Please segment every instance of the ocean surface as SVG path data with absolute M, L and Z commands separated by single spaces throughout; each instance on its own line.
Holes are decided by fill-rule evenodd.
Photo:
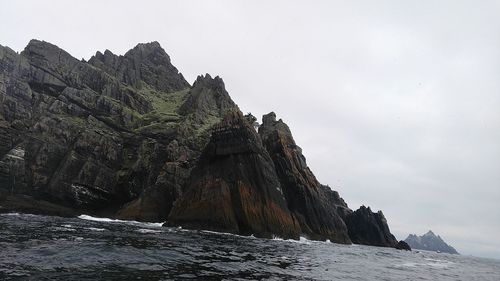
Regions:
M 421 251 L 408 252 L 385 248 L 355 245 L 341 245 L 327 242 L 278 240 L 273 240 L 201 231 L 195 231 L 163 227 L 159 224 L 121 221 L 97 218 L 83 215 L 77 218 L 64 218 L 13 213 L 0 215 L 0 280 L 468 280 L 500 280 L 500 261 L 496 260 Z

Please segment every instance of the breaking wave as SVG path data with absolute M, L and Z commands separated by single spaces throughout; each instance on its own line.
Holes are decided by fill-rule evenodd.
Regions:
M 155 223 L 143 222 L 128 220 L 111 219 L 109 218 L 95 217 L 88 215 L 81 215 L 77 217 L 80 219 L 98 222 L 109 223 L 118 223 L 136 225 L 150 227 L 156 227 L 154 228 L 162 227 L 164 223 Z

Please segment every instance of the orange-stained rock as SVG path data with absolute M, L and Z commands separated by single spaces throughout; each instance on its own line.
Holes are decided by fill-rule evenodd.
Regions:
M 307 165 L 301 150 L 296 144 L 288 127 L 281 119 L 277 121 L 275 114 L 272 112 L 263 116 L 263 123 L 259 128 L 259 133 L 262 139 L 263 144 L 269 153 L 274 163 L 289 209 L 299 221 L 303 233 L 312 239 L 329 240 L 341 243 L 350 243 L 350 239 L 348 233 L 347 228 L 342 218 L 342 214 L 352 212 L 340 197 L 337 192 L 331 190 L 329 187 L 321 185 Z
M 180 225 L 187 228 L 204 229 L 265 237 L 279 236 L 285 238 L 298 238 L 300 233 L 300 227 L 289 211 L 278 180 L 273 163 L 256 132 L 237 109 L 228 113 L 226 117 L 220 123 L 214 127 L 211 139 L 201 156 L 199 162 L 193 171 L 185 194 L 175 204 L 167 220 L 167 225 Z

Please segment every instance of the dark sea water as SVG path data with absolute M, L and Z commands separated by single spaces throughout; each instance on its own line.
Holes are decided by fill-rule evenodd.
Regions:
M 200 231 L 191 231 L 174 228 L 164 228 L 160 224 L 117 221 L 82 216 L 78 218 L 65 218 L 20 214 L 1 214 L 0 219 L 0 280 L 468 280 L 500 280 L 500 261 L 481 258 L 424 252 L 408 252 L 385 248 L 351 245 L 341 245 L 327 242 L 270 240 Z

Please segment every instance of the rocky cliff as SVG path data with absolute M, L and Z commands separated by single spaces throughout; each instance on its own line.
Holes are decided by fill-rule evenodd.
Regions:
M 221 120 L 224 109 L 236 107 L 227 94 L 220 79 L 201 75 L 192 88 L 171 64 L 168 56 L 158 43 L 140 44 L 122 56 L 117 56 L 108 51 L 103 54 L 98 53 L 87 62 L 77 60 L 61 49 L 47 42 L 32 40 L 22 53 L 18 54 L 7 47 L 0 47 L 0 109 L 2 137 L 0 145 L 1 149 L 0 180 L 4 188 L 61 205 L 91 212 L 112 214 L 124 204 L 140 197 L 146 201 L 151 197 L 167 206 L 176 199 L 191 168 L 209 138 L 209 127 Z M 167 207 L 165 211 L 124 211 L 119 214 L 139 219 L 155 220 L 165 219 L 168 212 Z M 203 98 L 212 101 L 214 105 L 206 103 L 202 110 L 185 111 L 180 108 L 185 104 L 197 100 L 200 92 L 204 93 Z M 146 196 L 157 192 L 162 196 Z
M 20 211 L 70 216 L 83 213 L 146 221 L 167 221 L 167 224 L 266 237 L 297 238 L 301 235 L 311 238 L 346 243 L 352 242 L 382 246 L 397 247 L 382 214 L 363 209 L 353 212 L 336 192 L 319 183 L 308 166 L 300 148 L 295 142 L 288 126 L 273 113 L 264 116 L 261 127 L 256 131 L 256 117 L 242 115 L 238 107 L 231 99 L 221 78 L 208 75 L 199 76 L 191 86 L 171 63 L 170 58 L 157 42 L 140 44 L 122 56 L 114 54 L 108 50 L 96 53 L 88 62 L 76 59 L 60 48 L 44 41 L 32 40 L 21 54 L 0 45 L 0 211 Z
M 259 134 L 274 163 L 277 175 L 282 187 L 282 189 L 287 201 L 288 207 L 298 221 L 303 233 L 314 239 L 329 239 L 333 241 L 349 243 L 350 241 L 346 226 L 339 213 L 349 213 L 350 211 L 345 203 L 336 192 L 332 191 L 329 187 L 323 186 L 319 183 L 307 165 L 305 159 L 299 146 L 297 146 L 288 127 L 280 118 L 277 122 L 275 112 L 263 116 L 262 124 L 259 128 Z
M 430 229 L 427 233 L 421 236 L 418 236 L 414 234 L 410 234 L 405 240 L 405 242 L 415 249 L 425 250 L 432 251 L 437 251 L 445 253 L 456 254 L 460 254 L 454 248 L 446 243 L 439 235 L 435 235 Z
M 213 128 L 212 136 L 191 176 L 187 189 L 183 197 L 176 202 L 168 218 L 168 224 L 173 225 L 180 225 L 190 228 L 198 228 L 266 237 L 271 237 L 275 235 L 286 238 L 298 238 L 300 233 L 298 224 L 289 211 L 271 158 L 263 146 L 257 133 L 239 111 L 231 111 L 222 121 Z
M 381 246 L 388 246 L 395 247 L 399 244 L 395 237 L 391 234 L 385 217 L 381 211 L 375 213 L 368 207 L 362 206 L 357 210 L 347 215 L 345 219 L 348 229 L 349 235 L 354 243 L 359 244 Z

